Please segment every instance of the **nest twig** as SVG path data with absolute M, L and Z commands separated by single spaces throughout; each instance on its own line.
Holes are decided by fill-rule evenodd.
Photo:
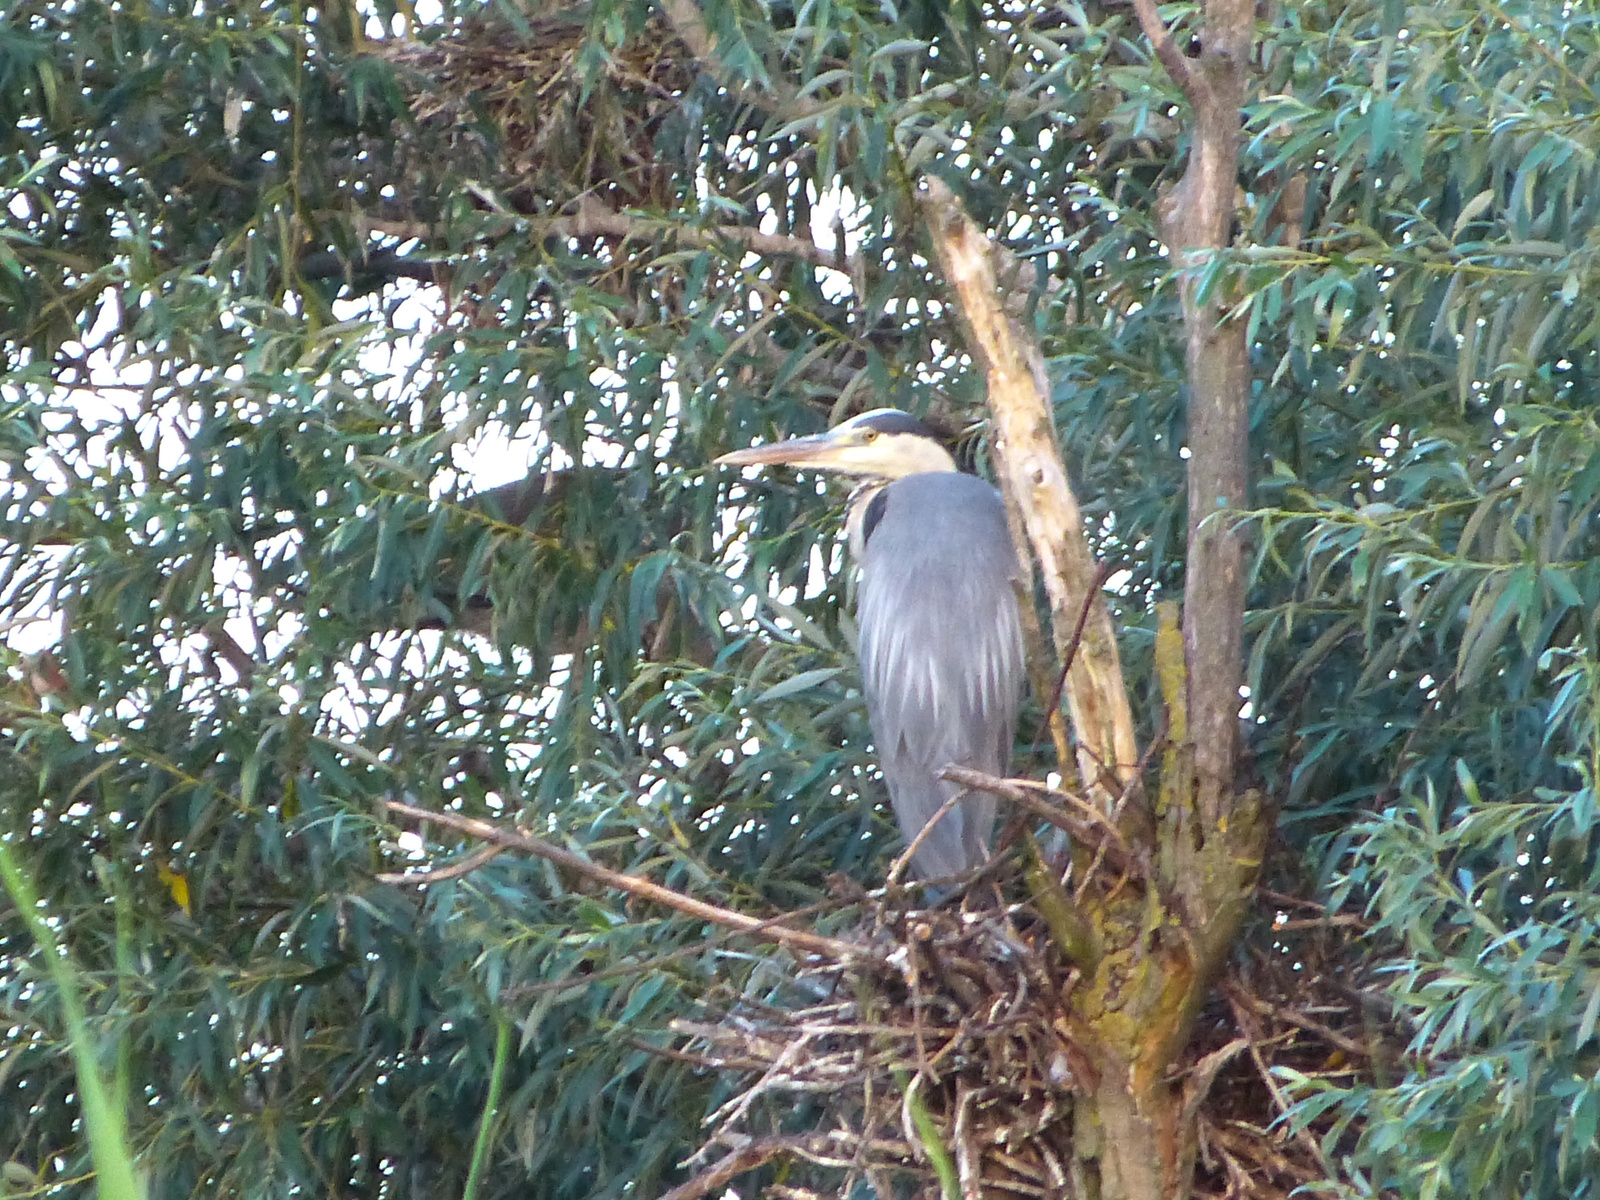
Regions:
M 810 1003 L 766 1003 L 741 995 L 713 996 L 704 1019 L 674 1022 L 683 1049 L 738 1083 L 707 1120 L 707 1141 L 686 1164 L 697 1172 L 673 1197 L 686 1200 L 781 1157 L 800 1160 L 813 1169 L 803 1180 L 790 1176 L 783 1195 L 848 1195 L 864 1179 L 889 1196 L 896 1180 L 939 1194 L 942 1155 L 963 1198 L 1087 1194 L 1074 1143 L 1075 1050 L 1063 1030 L 1078 973 L 1051 944 L 1043 923 L 1024 906 L 979 912 L 901 911 L 880 898 L 860 933 L 880 954 L 847 966 L 813 961 L 793 978 Z M 1331 923 L 1274 934 L 1279 942 L 1229 972 L 1190 1052 L 1185 1073 L 1196 1086 L 1201 1162 L 1194 1195 L 1222 1200 L 1276 1200 L 1334 1173 L 1312 1130 L 1293 1134 L 1280 1119 L 1288 1102 L 1271 1073 L 1276 1065 L 1324 1075 L 1366 1068 L 1371 1038 L 1349 993 L 1321 983 L 1350 952 L 1346 930 Z
M 1068 1050 L 1057 1028 L 1075 976 L 1051 949 L 1039 923 L 1019 911 L 899 911 L 879 900 L 866 932 L 886 953 L 886 966 L 813 966 L 797 979 L 817 1000 L 799 1008 L 771 1006 L 740 998 L 713 1009 L 711 1020 L 674 1023 L 690 1048 L 710 1058 L 762 1063 L 708 1119 L 709 1138 L 692 1163 L 722 1163 L 753 1145 L 769 1145 L 797 1131 L 781 1128 L 803 1098 L 809 1128 L 827 1130 L 799 1156 L 840 1176 L 840 1195 L 862 1178 L 905 1175 L 932 1181 L 941 1156 L 953 1166 L 963 1190 L 1027 1196 L 1059 1194 L 1070 1152 L 1069 1108 L 1062 1085 L 1070 1073 Z

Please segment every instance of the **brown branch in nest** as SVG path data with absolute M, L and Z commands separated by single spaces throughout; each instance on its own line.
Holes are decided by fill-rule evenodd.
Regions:
M 526 853 L 604 885 L 692 916 L 739 931 L 747 935 L 796 950 L 842 961 L 880 961 L 881 955 L 869 947 L 789 928 L 772 920 L 763 920 L 689 897 L 642 877 L 614 871 L 541 839 L 479 819 L 423 809 L 390 799 L 383 804 L 391 812 L 420 821 L 432 822 L 494 844 Z
M 1222 988 L 1230 1003 L 1237 1011 L 1242 1008 L 1259 1015 L 1271 1017 L 1314 1034 L 1347 1053 L 1366 1058 L 1371 1056 L 1370 1048 L 1362 1043 L 1341 1033 L 1295 1009 L 1269 1003 L 1234 984 Z
M 1136 866 L 1136 855 L 1112 820 L 1091 803 L 1068 792 L 1058 791 L 1029 780 L 1005 779 L 963 767 L 947 766 L 940 773 L 940 777 L 963 786 L 983 791 L 1009 801 L 1072 836 L 1088 842 L 1105 843 L 1119 867 Z M 1064 801 L 1076 811 L 1070 811 L 1049 801 Z
M 843 1186 L 817 1189 L 824 1195 L 843 1194 L 863 1178 L 876 1180 L 878 1194 L 890 1195 L 907 1176 L 924 1187 L 933 1182 L 933 1170 L 922 1156 L 928 1134 L 910 1106 L 933 1118 L 965 1195 L 1060 1196 L 1066 1180 L 1058 1164 L 1070 1158 L 1070 1074 L 1063 1062 L 1071 1050 L 1056 1022 L 1079 975 L 1048 952 L 1037 922 L 1025 916 L 1019 929 L 1004 912 L 978 918 L 944 910 L 919 911 L 911 921 L 900 910 L 881 907 L 876 926 L 896 943 L 893 973 L 815 966 L 801 973 L 822 1003 L 796 1010 L 763 1005 L 737 994 L 717 1021 L 673 1021 L 672 1029 L 692 1039 L 685 1049 L 709 1058 L 755 1062 L 713 1119 L 709 1143 L 690 1161 L 699 1165 L 763 1140 L 775 1113 L 789 1112 L 800 1095 L 824 1109 L 815 1127 L 829 1132 L 791 1150 L 797 1157 L 844 1172 Z
M 771 1138 L 751 1143 L 731 1153 L 707 1170 L 664 1194 L 660 1200 L 695 1200 L 707 1194 L 724 1188 L 735 1178 L 759 1167 L 778 1155 L 795 1151 L 798 1147 L 796 1140 L 789 1138 Z
M 1252 1046 L 1248 1038 L 1240 1037 L 1201 1059 L 1191 1071 L 1185 1087 L 1184 1107 L 1187 1119 L 1192 1119 L 1199 1111 L 1210 1091 L 1219 1072 L 1238 1054 Z
M 886 877 L 887 884 L 892 887 L 897 884 L 914 856 L 934 830 L 948 815 L 963 798 L 965 793 L 957 793 L 946 800 L 894 861 Z
M 1230 992 L 1227 998 L 1239 1028 L 1249 1044 L 1249 1051 L 1259 1077 L 1270 1094 L 1280 1116 L 1287 1116 L 1290 1106 L 1261 1053 L 1258 1027 L 1247 1005 L 1243 1004 Z M 1300 1129 L 1295 1137 L 1308 1150 L 1328 1179 L 1336 1178 L 1335 1172 L 1318 1142 L 1307 1129 Z

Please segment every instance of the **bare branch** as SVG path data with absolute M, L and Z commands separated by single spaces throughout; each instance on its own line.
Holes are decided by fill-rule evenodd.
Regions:
M 1156 56 L 1168 74 L 1194 106 L 1198 107 L 1203 103 L 1204 79 L 1189 70 L 1189 61 L 1173 42 L 1169 32 L 1159 16 L 1155 0 L 1132 0 L 1139 22 L 1149 41 Z
M 731 1153 L 702 1173 L 664 1194 L 660 1200 L 695 1200 L 709 1193 L 720 1191 L 740 1175 L 756 1169 L 780 1154 L 794 1151 L 797 1147 L 793 1139 L 773 1138 L 751 1143 Z
M 947 799 L 895 860 L 886 877 L 886 884 L 891 887 L 898 883 L 913 857 L 934 829 L 955 807 L 960 800 L 964 798 L 964 793 L 957 793 Z
M 1260 1052 L 1255 1021 L 1234 995 L 1230 992 L 1227 997 L 1237 1023 L 1248 1044 L 1251 1056 L 1256 1066 L 1259 1077 L 1268 1090 L 1280 1115 L 1286 1117 L 1291 1107 Z M 1311 1154 L 1329 1178 L 1333 1178 L 1333 1170 L 1318 1141 L 1305 1129 L 1300 1129 L 1296 1137 Z
M 617 212 L 587 195 L 580 202 L 577 216 L 529 221 L 533 229 L 555 236 L 577 237 L 606 236 L 644 240 L 667 236 L 689 245 L 714 246 L 719 242 L 729 242 L 761 255 L 797 258 L 816 266 L 840 269 L 837 254 L 820 249 L 812 240 L 795 236 L 764 233 L 757 229 L 738 225 L 723 225 L 701 228 L 677 222 Z
M 1195 1119 L 1218 1074 L 1223 1067 L 1241 1052 L 1251 1047 L 1249 1038 L 1240 1037 L 1205 1056 L 1193 1069 L 1185 1090 L 1184 1117 L 1186 1121 Z
M 498 845 L 492 845 L 476 850 L 460 861 L 445 867 L 434 868 L 424 872 L 410 873 L 403 872 L 378 874 L 376 878 L 383 883 L 424 887 L 466 875 L 486 865 L 505 852 L 505 848 Z
M 504 847 L 518 850 L 610 887 L 689 915 L 743 932 L 750 936 L 804 952 L 847 961 L 880 961 L 882 956 L 869 947 L 818 935 L 708 904 L 665 887 L 643 877 L 616 872 L 541 839 L 488 822 L 451 813 L 426 810 L 391 799 L 383 805 L 393 813 L 420 821 L 432 822 Z
M 1067 648 L 1061 670 L 1047 706 L 1047 714 L 1053 714 L 1059 705 L 1072 664 L 1075 660 L 1092 607 L 1092 602 L 1111 574 L 1110 564 L 1102 562 L 1097 571 L 1092 587 L 1085 595 L 1084 602 Z
M 1015 270 L 996 269 L 1003 252 L 969 218 L 957 197 L 941 180 L 925 178 L 921 197 L 943 273 L 955 294 L 969 349 L 985 368 L 1003 487 L 1017 502 L 1041 569 L 1052 611 L 1057 652 L 1063 661 L 1070 659 L 1067 693 L 1072 723 L 1079 743 L 1078 766 L 1085 785 L 1098 795 L 1109 811 L 1113 795 L 1102 785 L 1103 763 L 1122 784 L 1130 780 L 1139 756 L 1110 613 L 1094 584 L 1098 571 L 1083 531 L 1083 520 L 1057 448 L 1042 356 L 1037 344 L 1005 309 L 998 279 L 1015 277 Z M 1080 652 L 1069 654 L 1072 632 L 1086 605 L 1089 610 Z
M 1104 842 L 1113 853 L 1119 868 L 1137 866 L 1135 853 L 1113 821 L 1095 805 L 1069 792 L 1059 791 L 1030 780 L 1002 778 L 959 766 L 946 766 L 940 773 L 940 778 L 1004 799 L 1082 841 Z M 1052 800 L 1063 802 L 1069 807 L 1051 803 Z
M 709 248 L 725 242 L 764 256 L 796 258 L 814 266 L 839 270 L 859 279 L 865 264 L 857 258 L 843 258 L 840 252 L 820 249 L 809 237 L 765 233 L 753 227 L 729 224 L 701 227 L 679 221 L 616 211 L 590 195 L 580 199 L 577 214 L 553 217 L 506 216 L 491 223 L 495 228 L 481 232 L 484 238 L 500 236 L 519 230 L 536 237 L 615 237 L 627 240 L 652 241 L 666 237 L 686 245 Z M 419 222 L 382 220 L 358 212 L 341 214 L 358 231 L 404 240 L 436 241 L 444 236 L 442 227 Z M 351 264 L 358 273 L 368 262 L 391 273 L 431 277 L 443 264 L 408 260 L 374 251 L 368 260 Z M 319 273 L 329 273 L 318 261 Z

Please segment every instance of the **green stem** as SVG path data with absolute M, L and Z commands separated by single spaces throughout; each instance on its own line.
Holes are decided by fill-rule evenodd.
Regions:
M 132 905 L 122 872 L 105 860 L 96 855 L 98 873 L 104 886 L 113 894 L 116 934 L 117 997 L 121 1018 L 117 1041 L 117 1054 L 114 1081 L 114 1101 L 117 1111 L 125 1115 L 129 1110 L 132 1049 L 129 1022 L 135 992 L 136 962 Z M 98 863 L 105 863 L 104 871 L 98 870 Z
M 1093 928 L 1076 907 L 1055 873 L 1048 868 L 1032 838 L 1025 835 L 1024 845 L 1027 864 L 1025 874 L 1036 909 L 1045 920 L 1052 941 L 1060 952 L 1086 975 L 1092 974 L 1100 958 L 1097 936 Z
M 97 1179 L 99 1200 L 144 1200 L 127 1142 L 124 1114 L 108 1090 L 100 1073 L 75 968 L 63 951 L 43 913 L 31 879 L 24 874 L 8 842 L 0 838 L 0 878 L 39 947 L 59 995 L 75 1069 L 79 1097 Z
M 498 1114 L 508 1061 L 510 1057 L 512 1025 L 505 1015 L 496 1012 L 497 1035 L 488 1093 L 481 1119 L 462 1200 L 476 1200 L 492 1143 L 494 1127 Z
M 956 1165 L 944 1143 L 943 1136 L 920 1094 L 912 1092 L 912 1076 L 904 1066 L 892 1066 L 891 1072 L 896 1084 L 907 1100 L 914 1128 L 940 1183 L 941 1194 L 944 1200 L 960 1200 L 961 1194 L 959 1175 Z M 875 993 L 870 978 L 865 976 L 858 979 L 857 992 L 861 1014 L 868 1024 L 876 1023 L 878 1010 Z M 881 1036 L 877 1039 L 881 1049 L 885 1049 Z
M 909 1095 L 908 1103 L 914 1127 L 939 1181 L 944 1200 L 960 1200 L 961 1192 L 957 1167 L 944 1143 L 942 1133 L 919 1093 Z M 911 1085 L 910 1074 L 903 1069 L 895 1069 L 894 1076 L 903 1093 L 909 1092 Z

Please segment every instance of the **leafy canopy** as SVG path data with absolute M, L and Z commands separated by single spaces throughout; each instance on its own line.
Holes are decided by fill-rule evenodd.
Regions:
M 709 996 L 782 996 L 766 952 L 507 856 L 426 890 L 379 881 L 418 855 L 380 810 L 385 797 L 520 822 L 617 867 L 753 912 L 823 901 L 829 871 L 873 880 L 891 843 L 854 678 L 833 507 L 804 479 L 741 484 L 704 473 L 714 453 L 880 403 L 929 414 L 982 460 L 981 405 L 917 227 L 915 182 L 937 173 L 1036 274 L 1015 284 L 1050 360 L 1058 425 L 1101 552 L 1116 568 L 1130 678 L 1148 677 L 1152 602 L 1182 588 L 1184 438 L 1176 286 L 1152 216 L 1186 149 L 1179 98 L 1121 6 L 668 3 L 555 9 L 459 3 L 425 25 L 406 7 L 17 3 L 0 33 L 1 620 L 62 614 L 49 658 L 9 656 L 0 745 L 0 817 L 86 978 L 105 1067 L 122 1083 L 152 1195 L 435 1194 L 465 1181 L 503 1018 L 517 1024 L 484 1193 L 607 1197 L 669 1180 L 726 1082 L 665 1055 L 669 1022 Z M 1258 760 L 1279 801 L 1288 874 L 1321 881 L 1377 921 L 1394 1055 L 1366 1076 L 1300 1079 L 1301 1117 L 1336 1116 L 1326 1147 L 1346 1186 L 1432 1196 L 1585 1194 L 1600 1171 L 1593 1062 L 1597 555 L 1597 28 L 1587 5 L 1303 3 L 1266 9 L 1258 26 L 1236 249 L 1205 271 L 1251 329 L 1257 547 L 1249 675 Z M 25 924 L 0 923 L 0 1142 L 50 1186 L 82 1193 L 85 1157 L 59 1006 Z M 429 853 L 468 851 L 431 831 Z M 1193 17 L 1170 5 L 1180 46 Z

